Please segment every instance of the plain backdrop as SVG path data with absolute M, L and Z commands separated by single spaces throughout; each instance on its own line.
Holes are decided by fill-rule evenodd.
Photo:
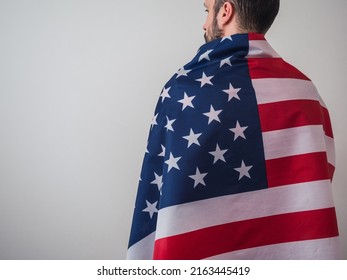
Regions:
M 189 61 L 204 42 L 202 26 L 205 18 L 203 0 L 131 0 L 0 0 L 0 259 L 125 259 L 126 251 L 139 175 L 150 123 L 158 97 L 164 84 L 178 69 Z M 330 111 L 336 139 L 337 167 L 334 183 L 334 191 L 342 243 L 343 258 L 347 260 L 347 188 L 347 161 L 346 98 L 347 48 L 345 30 L 347 23 L 347 0 L 282 0 L 280 13 L 267 38 L 280 55 L 307 74 L 315 83 Z

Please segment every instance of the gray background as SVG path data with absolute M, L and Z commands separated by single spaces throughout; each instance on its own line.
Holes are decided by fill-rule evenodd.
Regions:
M 173 1 L 143 0 L 0 0 L 0 259 L 125 259 L 126 250 L 137 184 L 149 126 L 157 99 L 164 84 L 175 71 L 191 59 L 203 41 L 203 25 L 205 18 L 203 0 L 177 0 Z M 347 134 L 345 122 L 347 118 L 345 81 L 347 72 L 346 39 L 345 35 L 347 0 L 282 0 L 281 11 L 267 39 L 283 57 L 306 73 L 314 81 L 331 112 L 337 148 L 337 167 L 334 189 L 343 248 L 343 259 L 347 258 L 346 184 L 347 180 Z

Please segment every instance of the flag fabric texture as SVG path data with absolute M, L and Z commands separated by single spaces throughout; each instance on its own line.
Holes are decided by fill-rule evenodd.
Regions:
M 338 230 L 331 184 L 335 166 L 333 134 L 328 111 L 312 82 L 303 74 L 280 57 L 261 34 L 238 34 L 212 41 L 202 46 L 193 60 L 176 72 L 162 90 L 152 121 L 138 189 L 127 257 L 129 259 L 169 259 L 174 260 L 223 259 L 338 259 Z

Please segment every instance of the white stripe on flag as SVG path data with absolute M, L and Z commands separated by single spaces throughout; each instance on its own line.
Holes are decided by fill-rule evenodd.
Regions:
M 244 193 L 231 195 L 198 201 L 164 208 L 159 211 L 157 225 L 156 240 L 163 238 L 209 227 L 245 220 L 289 213 L 321 209 L 334 207 L 330 181 L 326 180 L 323 181 L 309 182 Z M 257 207 L 249 207 L 253 205 Z
M 339 249 L 339 238 L 337 237 L 332 238 L 284 243 L 253 248 L 236 251 L 211 257 L 210 260 L 235 260 L 239 259 L 246 260 L 251 260 L 255 259 L 262 260 L 270 259 L 285 260 L 298 260 L 313 259 L 317 260 L 340 259 Z
M 280 58 L 279 54 L 271 47 L 267 41 L 263 40 L 253 40 L 249 41 L 249 53 L 247 57 L 258 58 L 265 58 L 267 57 Z
M 314 100 L 320 102 L 321 106 L 325 107 L 325 105 L 317 91 L 316 87 L 314 85 L 311 81 L 297 79 L 283 78 L 268 78 L 264 79 L 256 79 L 252 80 L 253 86 L 255 90 L 256 94 L 257 101 L 259 105 L 264 104 L 284 101 L 293 100 Z
M 327 152 L 328 162 L 334 166 L 335 166 L 336 160 L 335 148 L 334 139 L 330 137 L 326 136 L 325 139 L 327 150 Z
M 155 236 L 155 232 L 151 234 L 142 239 L 141 240 L 130 247 L 127 252 L 127 259 L 130 260 L 149 260 L 153 259 L 154 245 Z
M 280 158 L 284 157 L 317 152 L 326 152 L 325 134 L 322 125 L 315 125 L 313 126 L 304 126 L 281 130 L 272 131 L 263 133 L 264 148 L 265 158 L 267 160 Z

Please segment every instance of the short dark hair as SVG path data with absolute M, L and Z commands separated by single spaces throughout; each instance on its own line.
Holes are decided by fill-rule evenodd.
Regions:
M 230 2 L 234 7 L 238 16 L 239 22 L 238 22 L 240 29 L 245 30 L 251 32 L 255 32 L 265 34 L 269 29 L 273 23 L 279 11 L 280 4 L 280 0 L 215 0 L 214 11 L 216 15 L 225 2 Z

